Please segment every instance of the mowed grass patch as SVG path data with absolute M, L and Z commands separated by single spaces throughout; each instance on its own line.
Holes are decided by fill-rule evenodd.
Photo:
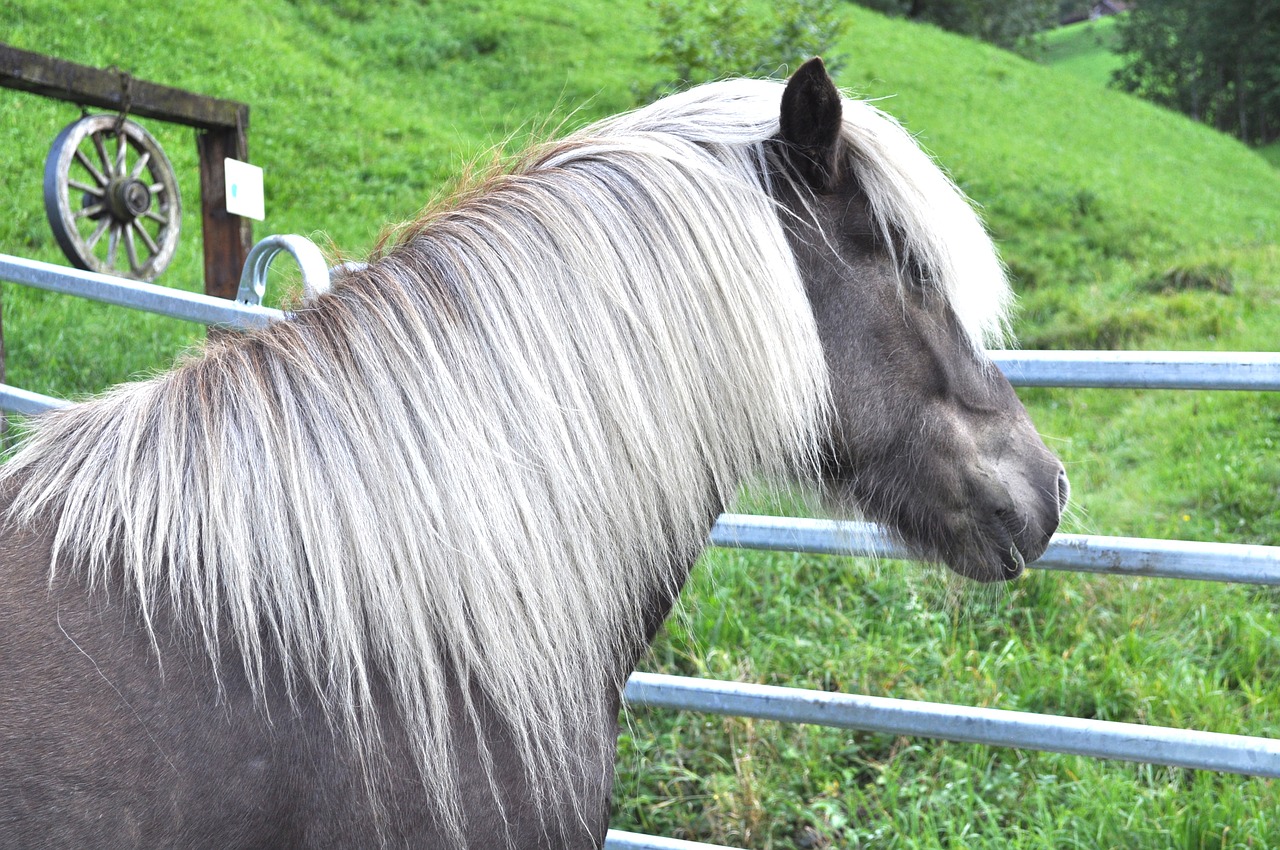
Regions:
M 1044 63 L 1074 76 L 1081 81 L 1102 88 L 1110 83 L 1113 73 L 1122 66 L 1121 57 L 1116 52 L 1119 46 L 1118 16 L 1109 16 L 1095 20 L 1057 27 L 1042 34 L 1040 38 L 1041 52 L 1037 58 Z

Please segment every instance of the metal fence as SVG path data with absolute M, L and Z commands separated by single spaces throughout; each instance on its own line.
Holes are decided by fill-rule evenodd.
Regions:
M 896 699 L 638 673 L 632 676 L 624 693 L 631 704 L 815 724 L 897 735 L 910 735 L 1280 778 L 1280 740 Z M 1090 387 L 1280 391 L 1280 353 L 1000 351 L 992 357 L 1015 386 Z M 1065 534 L 1057 534 L 1035 568 L 1121 575 L 1280 585 L 1280 547 Z M 0 280 L 56 291 L 202 323 L 235 328 L 256 328 L 287 317 L 285 313 L 255 304 L 228 301 L 0 254 Z M 828 554 L 910 557 L 882 528 L 866 523 L 725 514 L 717 521 L 709 539 L 711 545 Z M 713 845 L 613 831 L 609 832 L 605 850 L 710 850 Z M 29 415 L 68 403 L 0 383 L 0 409 Z M 287 250 L 303 265 L 309 291 L 323 289 L 304 247 L 276 236 L 264 261 L 246 264 L 246 274 L 264 274 L 272 252 Z

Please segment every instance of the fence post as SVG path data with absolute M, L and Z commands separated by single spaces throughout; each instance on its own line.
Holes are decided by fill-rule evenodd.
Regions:
M 242 124 L 238 127 L 213 129 L 197 132 L 196 139 L 199 156 L 205 289 L 206 294 L 229 299 L 235 299 L 242 268 L 252 244 L 251 221 L 227 211 L 224 160 L 230 158 L 247 161 L 247 141 Z M 242 110 L 247 115 L 247 107 Z

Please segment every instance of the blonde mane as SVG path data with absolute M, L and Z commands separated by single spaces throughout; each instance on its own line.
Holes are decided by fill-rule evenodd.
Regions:
M 157 611 L 172 611 L 216 659 L 227 642 L 242 656 L 249 681 L 261 692 L 268 663 L 283 664 L 289 688 L 317 691 L 336 726 L 371 754 L 381 734 L 370 710 L 374 677 L 384 678 L 445 823 L 460 824 L 447 704 L 477 688 L 512 731 L 535 795 L 549 793 L 581 758 L 565 743 L 617 694 L 619 660 L 633 657 L 645 641 L 644 600 L 675 590 L 673 577 L 701 550 L 710 522 L 748 475 L 781 473 L 809 460 L 827 419 L 828 377 L 813 317 L 768 184 L 765 144 L 778 133 L 779 83 L 737 81 L 708 85 L 606 121 L 534 151 L 516 171 L 433 218 L 363 270 L 341 274 L 332 292 L 270 329 L 216 342 L 190 363 L 39 419 L 28 442 L 0 471 L 0 484 L 17 484 L 12 519 L 54 523 L 53 571 L 77 571 L 92 585 L 121 582 L 150 627 Z M 964 198 L 896 124 L 867 104 L 845 101 L 845 134 L 874 210 L 948 295 L 976 345 L 1003 327 L 1008 290 L 989 241 Z

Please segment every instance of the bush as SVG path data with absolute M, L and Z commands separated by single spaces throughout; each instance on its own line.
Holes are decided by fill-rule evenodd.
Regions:
M 761 16 L 741 0 L 727 0 L 717 3 L 701 3 L 690 0 L 650 0 L 648 5 L 657 18 L 658 49 L 649 57 L 653 63 L 673 76 L 640 95 L 640 99 L 650 101 L 670 92 L 709 81 L 734 76 L 782 77 L 813 56 L 823 56 L 829 71 L 836 75 L 844 59 L 832 49 L 847 28 L 847 20 L 839 14 L 836 0 L 784 0 L 772 5 L 769 15 Z

